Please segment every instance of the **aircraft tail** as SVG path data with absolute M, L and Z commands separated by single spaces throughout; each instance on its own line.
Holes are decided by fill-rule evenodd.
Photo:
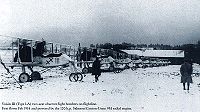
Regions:
M 63 57 L 68 60 L 72 62 L 74 61 L 67 55 L 65 54 L 62 54 Z

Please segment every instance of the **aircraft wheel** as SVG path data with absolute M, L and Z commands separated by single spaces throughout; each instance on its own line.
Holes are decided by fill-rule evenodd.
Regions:
M 146 67 L 146 65 L 143 65 L 142 68 L 145 69 Z
M 195 76 L 198 77 L 200 76 L 200 74 L 198 73 L 196 73 Z
M 30 75 L 29 77 L 28 73 L 21 73 L 19 77 L 19 82 L 22 83 L 26 82 L 30 82 Z
M 78 81 L 82 81 L 83 77 L 84 76 L 80 73 L 76 73 L 76 74 L 78 77 Z
M 136 70 L 136 67 L 131 67 L 131 70 L 134 71 Z
M 109 71 L 114 71 L 114 67 L 110 66 L 109 69 Z
M 38 80 L 42 79 L 41 76 L 41 74 L 37 71 L 35 71 L 31 73 L 31 79 L 34 80 Z
M 69 77 L 69 80 L 72 82 L 77 82 L 78 80 L 78 75 L 74 74 L 76 73 L 71 73 Z
M 82 69 L 82 73 L 85 74 L 89 72 L 88 68 L 85 67 Z
M 117 69 L 113 71 L 115 72 L 113 73 L 119 73 L 123 71 L 119 69 Z
M 127 65 L 125 65 L 124 69 L 128 69 L 131 68 Z

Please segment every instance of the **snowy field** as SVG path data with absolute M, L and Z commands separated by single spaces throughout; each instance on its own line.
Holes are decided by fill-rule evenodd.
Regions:
M 103 73 L 99 78 L 99 82 L 94 83 L 94 77 L 90 74 L 86 74 L 82 82 L 70 82 L 68 70 L 64 70 L 52 69 L 48 72 L 42 74 L 43 80 L 22 83 L 23 87 L 22 89 L 17 88 L 20 87 L 9 74 L 6 74 L 6 72 L 0 64 L 0 90 L 1 112 L 6 112 L 10 111 L 15 112 L 54 112 L 58 111 L 69 112 L 200 112 L 200 79 L 197 75 L 193 75 L 193 79 L 194 83 L 192 84 L 189 92 L 183 90 L 182 84 L 180 82 L 180 65 L 173 65 L 162 67 L 147 68 L 145 69 L 140 68 L 134 71 L 129 69 L 117 74 L 111 72 Z M 21 72 L 21 68 L 15 68 L 11 70 L 15 78 L 19 79 L 18 78 L 19 73 Z M 194 73 L 200 73 L 200 65 L 193 65 L 194 69 Z M 11 105 L 13 101 L 16 105 Z M 41 68 L 34 68 L 38 70 Z

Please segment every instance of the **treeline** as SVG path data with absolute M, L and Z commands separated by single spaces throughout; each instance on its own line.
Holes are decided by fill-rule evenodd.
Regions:
M 194 62 L 200 64 L 200 41 L 196 44 L 185 44 L 181 46 L 180 45 L 180 49 L 185 51 L 185 58 L 190 59 Z
M 106 49 L 121 50 L 128 49 L 126 50 L 145 48 L 151 48 L 155 50 L 183 50 L 185 54 L 185 58 L 190 59 L 194 62 L 200 64 L 200 41 L 199 41 L 195 44 L 186 44 L 173 46 L 169 45 L 159 44 L 148 44 L 150 45 L 144 44 L 138 44 L 126 43 L 124 42 L 120 44 L 110 44 L 112 43 L 99 44 L 93 45 L 95 44 L 91 44 L 90 47 L 94 47 L 104 49 Z
M 177 49 L 181 49 L 181 46 L 180 45 L 176 46 L 167 45 L 161 44 L 148 44 L 150 45 L 146 44 L 138 44 L 126 43 L 124 42 L 120 44 L 110 44 L 112 43 L 99 44 L 93 45 L 95 44 L 91 44 L 90 47 L 94 47 L 104 49 L 111 49 L 122 50 L 126 49 L 129 50 L 133 49 L 146 48 L 153 48 L 155 50 L 170 50 Z

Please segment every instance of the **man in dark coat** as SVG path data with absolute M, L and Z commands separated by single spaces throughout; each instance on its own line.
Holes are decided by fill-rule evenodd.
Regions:
M 22 45 L 19 46 L 19 53 L 18 55 L 18 52 L 16 53 L 14 58 L 14 62 L 17 62 L 18 56 L 19 55 L 20 61 L 23 62 L 32 62 L 32 56 L 31 49 L 33 49 L 29 46 L 28 46 L 26 41 L 24 41 L 23 40 Z M 32 73 L 33 71 L 33 70 L 31 66 L 28 66 L 28 67 L 31 71 Z
M 45 53 L 45 47 L 46 43 L 47 42 L 44 41 L 36 43 L 36 49 L 34 51 L 34 56 L 43 56 L 44 51 Z
M 101 67 L 99 59 L 97 56 L 96 59 L 93 63 L 92 68 L 92 75 L 95 75 L 95 82 L 99 81 L 98 80 L 98 78 L 101 74 L 101 72 L 100 65 Z
M 190 83 L 193 83 L 192 79 L 192 75 L 191 77 L 193 70 L 193 68 L 191 63 L 189 63 L 189 60 L 184 60 L 184 62 L 181 66 L 180 70 L 181 76 L 181 83 L 183 83 L 183 89 L 186 90 L 185 85 L 186 82 L 187 84 L 187 90 L 189 90 Z
M 21 62 L 32 62 L 31 49 L 31 47 L 26 45 L 28 44 L 25 42 L 23 42 L 21 46 L 20 44 L 19 50 L 19 54 L 18 53 L 18 51 L 15 55 L 14 62 L 17 62 L 18 55 L 19 55 L 19 57 Z

